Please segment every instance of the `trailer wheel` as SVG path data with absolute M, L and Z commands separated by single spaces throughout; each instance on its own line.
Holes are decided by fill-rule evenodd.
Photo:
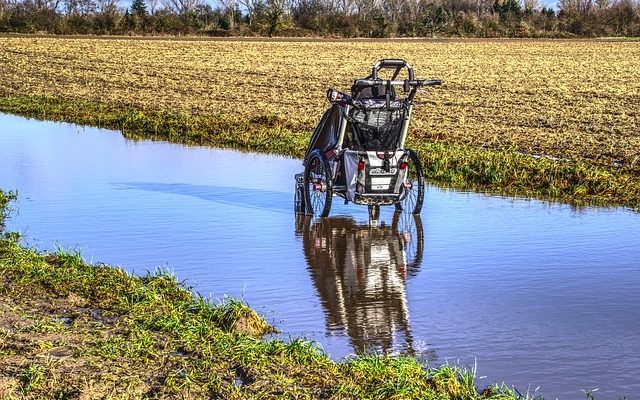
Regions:
M 406 265 L 406 269 L 408 276 L 415 276 L 418 272 L 422 263 L 424 248 L 424 232 L 421 218 L 419 214 L 413 214 L 396 212 L 393 217 L 392 222 L 392 231 L 399 236 L 404 254 Z
M 304 175 L 304 193 L 307 213 L 316 216 L 323 217 L 327 217 L 330 211 L 333 193 L 332 184 L 331 172 L 328 160 L 320 150 L 316 149 L 310 155 L 306 163 Z
M 403 192 L 401 195 L 402 200 L 395 204 L 396 211 L 401 211 L 413 214 L 420 214 L 423 205 L 425 186 L 424 172 L 419 158 L 413 150 L 408 149 L 409 155 L 408 160 L 407 173 L 403 183 Z

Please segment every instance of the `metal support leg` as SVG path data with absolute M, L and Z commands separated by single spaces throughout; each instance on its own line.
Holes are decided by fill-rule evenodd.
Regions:
M 369 217 L 370 222 L 372 221 L 376 221 L 379 219 L 380 211 L 380 206 L 378 205 L 370 205 L 372 204 L 368 205 Z

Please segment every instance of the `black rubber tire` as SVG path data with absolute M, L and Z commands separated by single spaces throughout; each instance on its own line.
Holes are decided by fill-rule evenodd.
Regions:
M 408 164 L 409 162 L 407 181 L 413 183 L 409 193 L 404 198 L 402 201 L 395 204 L 396 211 L 400 211 L 418 215 L 421 211 L 423 205 L 425 188 L 425 181 L 423 168 L 419 158 L 413 150 L 407 149 L 409 153 Z
M 308 214 L 320 217 L 327 217 L 330 212 L 333 194 L 331 172 L 328 160 L 320 150 L 316 149 L 310 155 L 306 163 L 304 175 L 304 196 L 306 208 Z M 319 183 L 321 189 L 316 188 Z

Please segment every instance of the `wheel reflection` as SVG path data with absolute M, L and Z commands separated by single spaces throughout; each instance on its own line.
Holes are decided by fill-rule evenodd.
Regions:
M 422 262 L 424 236 L 421 217 L 405 213 L 396 213 L 390 225 L 383 223 L 375 227 L 370 224 L 358 224 L 352 217 L 337 217 L 317 219 L 299 215 L 296 221 L 296 233 L 301 237 L 309 271 L 324 308 L 328 332 L 335 334 L 347 333 L 355 352 L 377 352 L 387 353 L 398 352 L 415 354 L 415 347 L 411 331 L 406 292 L 406 280 L 418 273 Z

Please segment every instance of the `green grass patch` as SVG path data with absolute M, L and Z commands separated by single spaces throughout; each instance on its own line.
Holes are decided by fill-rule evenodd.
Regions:
M 514 150 L 487 150 L 451 144 L 447 145 L 436 143 L 411 143 L 422 158 L 426 177 L 445 186 L 510 195 L 529 196 L 562 201 L 579 206 L 588 205 L 611 205 L 626 206 L 636 209 L 640 208 L 640 179 L 632 174 L 607 170 L 578 161 L 573 162 L 543 158 L 536 158 L 519 153 Z
M 5 192 L 0 189 L 0 233 L 4 232 L 5 226 L 5 221 L 7 217 L 11 211 L 10 203 L 14 201 L 17 197 L 17 192 Z
M 22 380 L 22 390 L 23 394 L 28 394 L 33 391 L 38 389 L 39 387 L 44 381 L 46 377 L 46 371 L 44 367 L 40 365 L 36 364 L 32 364 L 27 367 L 20 373 L 20 377 Z

